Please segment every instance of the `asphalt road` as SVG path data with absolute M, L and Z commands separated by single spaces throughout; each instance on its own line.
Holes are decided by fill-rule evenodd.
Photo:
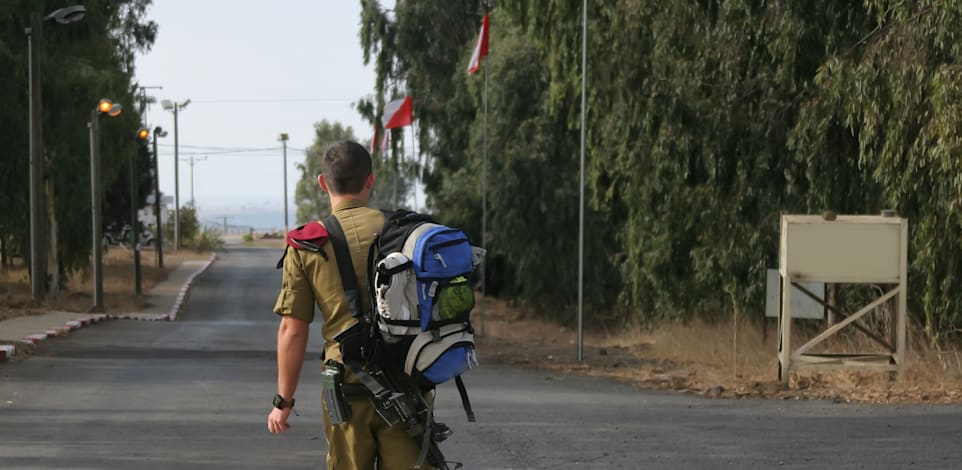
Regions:
M 325 453 L 319 398 L 318 330 L 312 330 L 310 364 L 305 367 L 298 395 L 299 417 L 292 417 L 293 429 L 279 436 L 266 431 L 266 418 L 275 389 L 274 345 L 277 321 L 271 310 L 281 274 L 273 269 L 278 253 L 277 249 L 233 248 L 196 281 L 187 302 L 176 322 L 109 321 L 41 344 L 40 354 L 22 362 L 0 364 L 0 469 L 118 469 L 321 468 Z M 466 423 L 454 386 L 441 387 L 437 414 L 456 431 L 442 447 L 449 460 L 464 462 L 466 468 L 734 468 L 933 468 L 962 468 L 962 408 L 955 406 L 873 406 L 812 402 L 708 399 L 686 395 L 644 391 L 614 382 L 485 364 L 465 377 L 479 423 Z

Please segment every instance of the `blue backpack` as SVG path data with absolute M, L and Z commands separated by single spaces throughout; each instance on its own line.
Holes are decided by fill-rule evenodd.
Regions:
M 404 210 L 385 213 L 385 224 L 372 245 L 368 257 L 368 281 L 371 310 L 366 321 L 373 341 L 367 341 L 365 359 L 388 371 L 413 379 L 420 388 L 427 389 L 454 379 L 469 421 L 475 421 L 461 375 L 478 364 L 470 317 L 475 301 L 472 283 L 476 269 L 483 260 L 484 250 L 471 245 L 467 235 L 461 230 L 438 224 L 429 216 Z
M 389 345 L 411 343 L 404 352 L 403 372 L 431 384 L 440 384 L 456 378 L 477 364 L 470 314 L 475 302 L 471 280 L 482 255 L 481 249 L 471 246 L 467 236 L 463 231 L 424 220 L 424 216 L 408 212 L 397 212 L 388 217 L 384 230 L 376 242 L 378 249 L 373 261 L 373 278 L 369 280 L 378 329 L 383 341 Z

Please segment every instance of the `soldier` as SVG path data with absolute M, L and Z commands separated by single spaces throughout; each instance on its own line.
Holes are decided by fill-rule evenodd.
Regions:
M 313 321 L 315 303 L 323 315 L 324 359 L 328 362 L 342 363 L 341 351 L 335 337 L 357 323 L 345 298 L 333 247 L 327 241 L 327 230 L 320 222 L 314 222 L 290 231 L 283 264 L 283 283 L 273 311 L 281 317 L 277 340 L 278 392 L 268 419 L 268 430 L 278 434 L 289 428 L 288 419 L 295 403 L 295 394 L 308 340 L 309 323 Z M 418 459 L 419 447 L 401 425 L 389 426 L 378 415 L 358 379 L 348 372 L 344 381 L 351 416 L 345 423 L 331 424 L 325 402 L 325 432 L 328 445 L 327 469 L 412 469 Z M 375 234 L 381 230 L 385 219 L 382 212 L 367 206 L 375 178 L 370 155 L 364 147 L 354 142 L 342 141 L 328 148 L 324 155 L 323 173 L 317 177 L 319 185 L 328 195 L 333 213 L 343 229 L 361 292 L 367 292 L 367 255 Z M 365 309 L 369 299 L 363 298 Z

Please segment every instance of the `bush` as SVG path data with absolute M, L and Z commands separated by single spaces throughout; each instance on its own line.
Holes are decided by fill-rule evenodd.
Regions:
M 225 246 L 225 242 L 220 237 L 220 231 L 205 228 L 188 243 L 188 246 L 198 251 L 210 251 L 223 250 Z
M 247 233 L 243 235 L 243 241 L 247 243 L 250 243 L 254 241 L 254 238 L 252 234 L 248 233 Z

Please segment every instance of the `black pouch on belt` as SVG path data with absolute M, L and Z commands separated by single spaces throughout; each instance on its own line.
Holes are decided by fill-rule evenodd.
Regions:
M 323 397 L 330 424 L 338 424 L 349 420 L 351 415 L 351 410 L 344 393 L 344 370 L 343 365 L 333 361 L 327 361 L 324 365 L 324 369 L 322 373 L 322 389 Z

